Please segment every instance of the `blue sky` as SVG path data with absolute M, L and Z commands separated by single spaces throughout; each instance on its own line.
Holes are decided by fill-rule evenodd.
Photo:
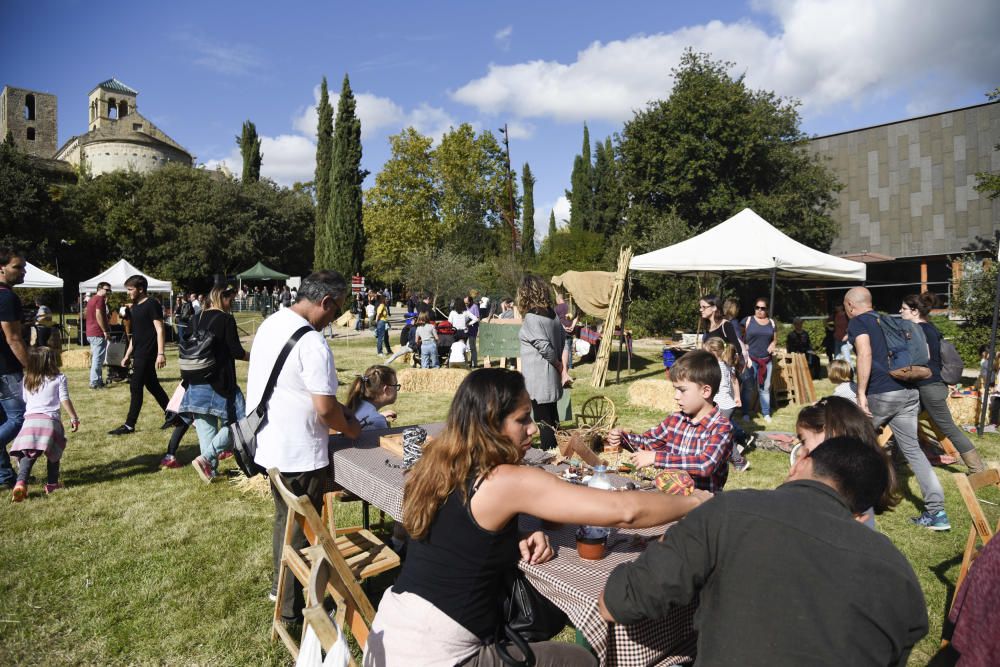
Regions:
M 745 72 L 750 85 L 802 100 L 803 129 L 810 134 L 826 134 L 984 102 L 984 93 L 1000 84 L 1000 3 L 995 0 L 881 0 L 758 0 L 751 2 L 457 2 L 222 2 L 98 3 L 69 0 L 1 0 L 0 5 L 0 83 L 57 94 L 59 101 L 59 144 L 86 130 L 87 95 L 96 83 L 113 76 L 139 91 L 137 108 L 206 165 L 239 164 L 234 139 L 245 119 L 253 120 L 263 138 L 263 173 L 284 184 L 313 178 L 315 146 L 315 94 L 325 73 L 335 94 L 345 72 L 350 75 L 363 122 L 364 166 L 375 174 L 388 156 L 387 137 L 408 124 L 433 137 L 462 122 L 494 131 L 506 122 L 511 128 L 511 159 L 516 168 L 529 161 L 537 179 L 535 195 L 539 233 L 544 233 L 550 208 L 561 219 L 569 215 L 564 193 L 586 120 L 594 141 L 614 133 L 649 100 L 669 96 L 670 71 L 687 46 L 737 64 L 733 72 Z

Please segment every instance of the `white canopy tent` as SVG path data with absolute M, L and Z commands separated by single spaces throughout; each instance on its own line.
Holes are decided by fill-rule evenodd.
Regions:
M 26 271 L 24 281 L 16 287 L 46 289 L 61 289 L 64 285 L 64 280 L 60 277 L 51 274 L 26 261 Z
M 750 209 L 746 208 L 722 223 L 691 239 L 654 251 L 634 257 L 629 265 L 632 270 L 692 275 L 738 273 L 745 277 L 771 277 L 771 300 L 773 303 L 775 278 L 832 280 L 862 283 L 866 280 L 866 265 L 815 250 L 792 239 L 774 227 Z
M 172 286 L 171 282 L 156 279 L 144 273 L 123 258 L 103 272 L 86 281 L 79 282 L 79 294 L 95 291 L 98 284 L 105 281 L 110 284 L 113 292 L 126 292 L 125 281 L 133 275 L 142 275 L 148 280 L 148 292 L 161 292 L 172 293 Z

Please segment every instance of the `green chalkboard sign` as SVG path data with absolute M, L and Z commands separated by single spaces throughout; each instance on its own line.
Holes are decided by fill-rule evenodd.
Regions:
M 504 324 L 482 322 L 478 334 L 478 357 L 518 357 L 520 346 L 519 336 L 520 328 L 520 323 Z

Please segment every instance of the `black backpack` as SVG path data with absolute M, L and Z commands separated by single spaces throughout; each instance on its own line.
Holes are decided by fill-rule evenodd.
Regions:
M 215 335 L 211 331 L 201 328 L 204 312 L 196 317 L 193 323 L 193 331 L 178 343 L 179 363 L 182 379 L 192 384 L 206 384 L 211 382 L 216 369 L 216 361 L 214 350 Z
M 964 363 L 954 344 L 949 341 L 942 338 L 940 342 L 941 379 L 947 384 L 957 384 L 961 382 L 963 375 Z

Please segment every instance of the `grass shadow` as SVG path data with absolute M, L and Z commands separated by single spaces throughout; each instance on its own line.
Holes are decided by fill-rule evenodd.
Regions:
M 146 475 L 160 472 L 158 464 L 163 454 L 155 453 L 136 455 L 129 459 L 112 461 L 106 464 L 96 464 L 74 469 L 67 477 L 67 481 L 76 486 L 88 486 L 116 480 L 137 475 Z

